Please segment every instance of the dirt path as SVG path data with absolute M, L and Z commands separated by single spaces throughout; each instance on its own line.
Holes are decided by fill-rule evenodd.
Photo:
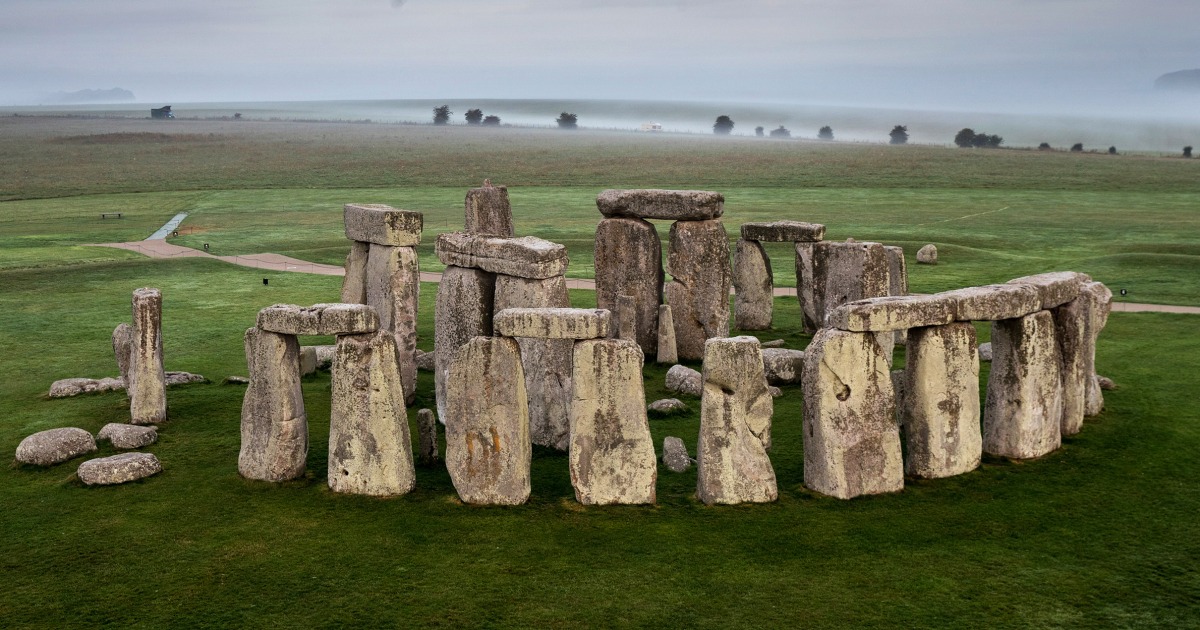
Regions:
M 93 245 L 135 251 L 152 258 L 203 257 L 218 259 L 236 265 L 274 271 L 309 273 L 322 275 L 343 276 L 345 272 L 342 266 L 329 265 L 305 261 L 277 254 L 262 254 L 227 256 L 216 256 L 196 249 L 175 245 L 163 240 L 146 240 L 133 242 L 97 244 Z M 1114 301 L 1111 308 L 1115 312 L 1152 312 L 1200 314 L 1200 307 L 1119 302 Z M 588 279 L 567 279 L 567 287 L 573 289 L 595 290 L 595 281 Z M 441 274 L 436 272 L 421 272 L 421 281 L 437 283 L 441 281 Z M 796 289 L 791 287 L 778 287 L 773 290 L 775 296 L 796 296 Z

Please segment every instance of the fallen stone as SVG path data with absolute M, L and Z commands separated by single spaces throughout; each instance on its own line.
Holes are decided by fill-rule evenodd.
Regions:
M 125 390 L 125 382 L 119 378 L 104 378 L 100 379 L 80 378 L 69 378 L 55 381 L 51 386 L 48 393 L 49 398 L 60 398 L 71 397 L 83 394 Z
M 301 346 L 299 351 L 300 371 L 301 376 L 305 376 L 317 372 L 317 364 L 315 347 L 311 346 Z
M 597 225 L 594 246 L 594 262 L 597 308 L 615 310 L 619 294 L 633 296 L 636 313 L 636 326 L 638 343 L 647 355 L 657 352 L 657 334 L 660 324 L 659 306 L 663 295 L 663 272 L 660 240 L 655 226 L 644 220 L 633 218 L 606 218 Z
M 22 440 L 16 450 L 15 457 L 18 463 L 42 466 L 51 466 L 97 450 L 96 441 L 90 433 L 82 429 L 69 427 L 47 430 L 35 433 Z
M 485 180 L 483 187 L 470 189 L 466 194 L 464 231 L 474 234 L 508 238 L 514 237 L 514 230 L 511 207 L 506 186 L 493 186 L 489 180 Z
M 825 225 L 788 220 L 781 220 L 772 222 L 750 222 L 741 224 L 740 233 L 742 239 L 761 242 L 814 242 L 823 240 L 825 231 Z
M 662 462 L 667 468 L 673 472 L 679 473 L 686 472 L 691 466 L 693 462 L 689 455 L 685 444 L 679 437 L 668 436 L 664 438 L 663 445 Z
M 763 349 L 774 348 L 780 348 L 786 345 L 786 340 L 782 339 L 776 339 L 759 343 Z
M 807 348 L 803 384 L 804 484 L 814 491 L 843 499 L 864 495 L 895 492 L 903 489 L 903 462 L 891 376 L 886 359 L 874 334 L 824 329 L 819 331 Z
M 773 386 L 768 385 L 766 389 L 772 398 L 778 398 L 782 396 L 783 392 L 780 388 Z
M 574 388 L 571 411 L 569 466 L 577 500 L 583 505 L 637 504 L 653 504 L 656 499 L 657 464 L 654 446 L 647 419 L 642 372 L 644 359 L 640 347 L 632 340 L 596 339 L 575 343 L 572 379 Z
M 704 342 L 709 338 L 729 336 L 729 295 L 732 283 L 728 241 L 721 220 L 704 221 L 675 221 L 670 231 L 667 271 L 672 275 L 672 280 L 665 285 L 665 298 L 672 310 L 677 352 L 680 359 L 697 361 L 704 356 Z
M 278 304 L 267 307 L 259 311 L 257 318 L 257 327 L 264 331 L 287 335 L 326 335 L 359 334 L 373 332 L 380 327 L 378 315 L 374 309 L 364 304 L 327 303 L 304 307 L 296 305 Z
M 827 314 L 826 326 L 854 332 L 883 332 L 904 330 L 917 327 L 945 325 L 955 321 L 954 302 L 937 295 L 925 296 L 887 296 L 864 299 L 844 304 Z
M 422 466 L 433 466 L 440 460 L 437 433 L 437 421 L 432 410 L 428 409 L 419 409 L 417 416 L 417 422 L 419 438 L 419 461 Z
M 674 365 L 668 371 L 665 378 L 665 386 L 667 390 L 701 397 L 703 386 L 702 374 L 698 371 L 683 365 Z
M 673 314 L 669 305 L 663 304 L 658 307 L 657 353 L 656 362 L 660 364 L 674 364 L 678 362 L 677 344 L 675 336 Z
M 133 329 L 131 325 L 127 323 L 121 323 L 114 329 L 111 339 L 115 357 L 119 372 L 122 388 L 124 388 L 124 382 L 128 381 L 131 357 L 130 354 L 133 341 Z
M 1097 386 L 1101 389 L 1107 391 L 1116 390 L 1118 387 L 1112 379 L 1104 376 L 1096 375 Z
M 762 353 L 765 375 L 768 383 L 772 385 L 784 385 L 797 384 L 801 382 L 805 357 L 804 351 L 780 348 L 763 348 Z
M 435 388 L 438 418 L 444 425 L 446 417 L 445 387 L 451 364 L 459 349 L 475 336 L 492 336 L 495 276 L 485 271 L 452 266 L 445 269 L 437 291 L 435 309 Z
M 672 398 L 660 399 L 653 402 L 648 405 L 647 410 L 648 414 L 654 417 L 667 417 L 682 413 L 686 413 L 689 409 L 687 405 L 678 399 Z
M 890 290 L 888 272 L 888 259 L 885 248 L 879 243 L 866 242 L 844 243 L 825 241 L 813 244 L 813 289 L 816 324 L 824 328 L 827 316 L 840 306 L 863 299 L 887 296 Z
M 905 437 L 905 473 L 918 478 L 941 478 L 969 472 L 980 465 L 982 450 L 982 438 L 980 430 L 979 381 L 979 362 L 976 353 L 977 338 L 974 326 L 967 321 L 940 326 L 912 328 L 909 332 L 903 390 L 905 395 L 899 397 L 898 414 Z
M 308 447 L 308 428 L 299 373 L 299 346 L 296 336 L 249 328 L 245 335 L 244 342 L 250 381 L 244 396 L 241 417 L 241 444 L 238 462 L 239 474 L 248 479 L 277 482 L 294 479 L 304 474 Z
M 366 292 L 367 278 L 367 265 L 369 256 L 370 244 L 366 242 L 352 241 L 350 249 L 344 264 L 344 274 L 340 300 L 342 303 L 365 304 L 367 300 Z
M 117 423 L 107 423 L 96 436 L 99 441 L 110 441 L 113 447 L 123 449 L 135 449 L 154 444 L 157 440 L 157 428 L 150 426 L 145 426 Z
M 461 232 L 439 234 L 435 244 L 435 252 L 442 263 L 449 266 L 479 269 L 484 271 L 531 279 L 543 279 L 563 275 L 568 265 L 567 251 L 563 245 L 530 236 L 515 238 L 484 237 Z
M 132 304 L 133 324 L 129 371 L 126 385 L 130 400 L 131 421 L 135 424 L 157 424 L 167 420 L 166 381 L 163 364 L 162 313 L 162 294 L 157 288 L 141 288 L 133 291 Z
M 743 239 L 738 240 L 735 250 L 735 258 L 733 280 L 735 295 L 735 327 L 741 330 L 768 330 L 771 326 L 773 311 L 773 278 L 770 260 L 761 244 L 757 241 Z
M 699 221 L 719 218 L 723 213 L 723 194 L 708 191 L 644 189 L 616 190 L 609 189 L 601 192 L 597 197 L 596 203 L 599 210 L 605 217 L 630 217 L 648 219 Z
M 514 505 L 524 503 L 530 495 L 530 469 L 532 452 L 525 380 L 517 341 L 502 337 L 475 337 L 461 348 L 451 364 L 446 389 L 447 415 L 444 419 L 446 431 L 446 465 L 455 488 L 462 501 L 473 504 Z
M 179 371 L 165 371 L 165 382 L 168 387 L 173 386 L 187 384 L 207 382 L 209 380 L 202 375 Z
M 250 383 L 250 379 L 246 377 L 234 375 L 230 375 L 225 378 L 222 382 L 222 384 L 227 385 L 247 385 Z
M 318 346 L 312 346 L 314 349 L 317 369 L 322 370 L 327 370 L 331 369 L 332 363 L 335 355 L 336 345 L 320 345 Z
M 113 456 L 89 460 L 81 463 L 77 470 L 77 476 L 85 485 L 114 485 L 126 483 L 149 477 L 162 472 L 161 464 L 155 455 L 148 453 L 123 453 Z
M 696 496 L 707 505 L 775 501 L 778 496 L 776 478 L 768 455 L 771 445 L 772 398 L 767 391 L 766 379 L 762 371 L 763 361 L 757 338 L 745 336 L 710 340 L 706 344 L 701 405 L 701 419 L 697 450 L 698 475 Z
M 434 372 L 436 368 L 436 352 L 425 352 L 417 349 L 415 361 L 418 371 Z
M 991 342 L 980 343 L 978 347 L 978 353 L 980 361 L 984 361 L 988 362 L 992 361 L 992 346 Z
M 496 334 L 511 337 L 525 337 L 551 339 L 569 339 L 578 340 L 604 338 L 609 335 L 611 317 L 609 311 L 598 309 L 556 308 L 508 308 L 497 312 L 493 320 L 493 329 Z
M 344 209 L 344 227 L 346 236 L 349 240 L 389 246 L 410 247 L 420 244 L 423 227 L 423 213 L 397 209 L 384 204 L 345 204 Z
M 935 294 L 936 297 L 950 301 L 953 305 L 955 321 L 995 321 L 1022 317 L 1041 310 L 1041 301 L 1037 289 L 1031 285 L 1008 284 L 998 284 L 964 288 Z
M 1027 285 L 1036 287 L 1039 293 L 1041 309 L 1050 309 L 1067 303 L 1077 298 L 1085 283 L 1090 282 L 1091 278 L 1085 274 L 1067 271 L 1046 273 L 1022 277 L 1010 280 L 1008 284 Z
M 937 258 L 938 255 L 936 246 L 932 244 L 926 244 L 918 250 L 916 257 L 917 262 L 920 264 L 936 265 L 938 261 Z
M 992 326 L 993 359 L 988 381 L 983 422 L 983 450 L 989 454 L 1020 459 L 1040 457 L 1057 449 L 1061 444 L 1062 393 L 1061 358 L 1056 340 L 1053 319 L 1049 311 L 1040 311 L 1025 317 L 994 322 Z
M 372 244 L 369 253 L 367 268 L 366 302 L 378 315 L 378 329 L 390 332 L 395 342 L 406 403 L 410 403 L 415 399 L 416 371 L 415 359 L 420 287 L 420 273 L 416 250 L 411 247 L 394 247 Z

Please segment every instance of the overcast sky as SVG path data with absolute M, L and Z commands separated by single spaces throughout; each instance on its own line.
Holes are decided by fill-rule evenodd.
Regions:
M 1063 105 L 1147 94 L 1159 74 L 1200 66 L 1200 0 L 347 0 L 0 0 L 0 104 L 31 104 L 51 92 L 120 87 L 133 91 L 140 102 L 193 101 L 454 98 L 595 98 L 861 104 L 1002 109 L 1040 103 Z

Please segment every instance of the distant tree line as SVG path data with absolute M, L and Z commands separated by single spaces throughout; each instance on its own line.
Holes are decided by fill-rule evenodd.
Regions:
M 1003 138 L 998 135 L 983 133 L 978 133 L 970 128 L 964 128 L 958 132 L 954 138 L 954 142 L 958 147 L 969 148 L 998 148 L 1003 142 Z

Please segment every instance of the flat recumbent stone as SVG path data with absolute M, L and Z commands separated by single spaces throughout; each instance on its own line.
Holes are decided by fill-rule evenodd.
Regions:
M 257 316 L 257 326 L 260 330 L 289 335 L 329 335 L 362 334 L 373 332 L 379 329 L 379 318 L 374 308 L 365 304 L 328 303 L 304 307 L 295 305 L 279 304 L 262 309 Z
M 442 263 L 451 266 L 479 269 L 484 271 L 531 279 L 544 279 L 563 274 L 569 262 L 565 246 L 535 237 L 505 238 L 474 235 L 463 232 L 439 234 L 435 244 L 435 252 Z
M 16 459 L 19 463 L 43 466 L 51 466 L 71 459 L 80 455 L 96 451 L 97 447 L 94 438 L 89 432 L 79 428 L 67 428 L 51 429 L 35 433 L 22 440 L 16 451 Z
M 138 480 L 157 474 L 163 470 L 161 464 L 154 454 L 136 452 L 134 453 L 125 453 L 107 457 L 89 460 L 82 463 L 77 470 L 77 475 L 82 482 L 88 485 L 115 485 Z
M 423 227 L 423 213 L 397 209 L 384 204 L 345 204 L 344 209 L 344 227 L 347 238 L 354 241 L 393 246 L 414 246 L 420 244 Z
M 678 220 L 707 220 L 722 217 L 724 198 L 722 194 L 711 191 L 644 189 L 615 190 L 611 189 L 599 193 L 596 201 L 599 211 L 606 217 L 615 217 L 619 216 L 649 219 Z

